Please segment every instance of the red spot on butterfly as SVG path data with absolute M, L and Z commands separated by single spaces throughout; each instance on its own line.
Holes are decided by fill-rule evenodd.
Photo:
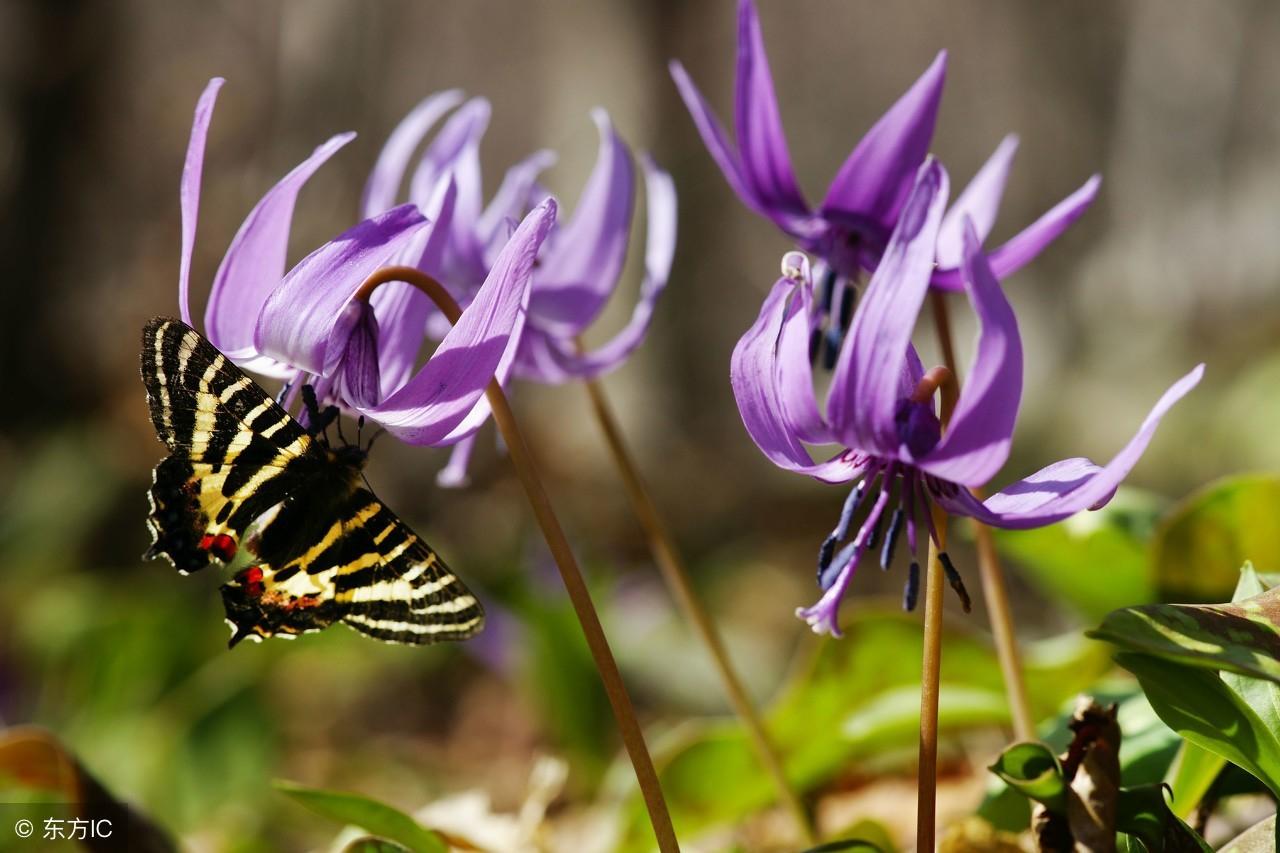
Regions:
M 260 597 L 264 591 L 264 585 L 263 581 L 264 575 L 263 570 L 257 566 L 252 566 L 243 570 L 237 574 L 237 579 L 245 588 L 248 595 L 255 598 Z
M 237 548 L 235 541 L 232 537 L 226 534 L 219 534 L 215 535 L 205 534 L 199 542 L 199 548 L 210 552 L 224 562 L 230 561 L 235 555 Z

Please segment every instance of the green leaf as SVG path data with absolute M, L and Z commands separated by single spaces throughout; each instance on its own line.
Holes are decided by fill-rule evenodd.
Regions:
M 1064 771 L 1056 755 L 1042 743 L 1023 742 L 1005 749 L 989 769 L 1009 785 L 1027 797 L 1045 805 L 1055 812 L 1064 811 L 1066 807 Z
M 1138 837 L 1149 851 L 1165 851 L 1169 853 L 1211 853 L 1211 849 L 1200 836 L 1171 811 L 1166 801 L 1163 785 L 1150 785 L 1131 789 L 1123 789 L 1119 792 L 1116 827 L 1119 832 Z
M 1280 572 L 1280 526 L 1275 522 L 1280 516 L 1280 474 L 1251 474 L 1230 477 L 1212 484 L 1184 500 L 1160 524 L 1153 541 L 1153 561 L 1157 583 L 1163 598 L 1187 601 L 1212 601 L 1224 599 L 1236 583 L 1236 568 L 1249 559 L 1264 572 Z
M 342 853 L 413 853 L 406 848 L 393 842 L 372 837 L 364 837 L 352 841 L 343 848 Z
M 1243 593 L 1265 588 L 1261 593 L 1230 604 L 1200 605 L 1147 605 L 1114 611 L 1105 618 L 1099 628 L 1086 634 L 1091 637 L 1107 641 L 1128 652 L 1135 652 L 1194 666 L 1220 670 L 1280 682 L 1280 588 L 1269 590 L 1247 562 L 1236 585 Z
M 1155 587 L 1149 572 L 1148 542 L 1163 506 L 1158 498 L 1138 490 L 1122 488 L 1111 502 L 1098 511 L 1078 514 L 1058 524 L 1031 530 L 994 530 L 998 548 L 1013 559 L 1026 577 L 1049 597 L 1067 603 L 1093 622 L 1116 608 L 1155 601 Z
M 1153 707 L 1167 725 L 1190 742 L 1221 756 L 1251 773 L 1275 793 L 1280 794 L 1280 743 L 1276 734 L 1252 708 L 1215 673 L 1200 668 L 1183 666 L 1155 657 L 1124 652 L 1116 655 L 1117 662 L 1136 676 Z
M 1193 813 L 1227 762 L 1225 757 L 1184 740 L 1165 778 L 1170 787 L 1173 812 L 1181 818 L 1187 818 Z
M 414 853 L 447 853 L 447 846 L 438 834 L 423 827 L 410 816 L 391 806 L 357 794 L 309 788 L 285 781 L 276 781 L 276 788 L 316 814 L 342 824 L 355 825 L 373 834 L 398 843 Z

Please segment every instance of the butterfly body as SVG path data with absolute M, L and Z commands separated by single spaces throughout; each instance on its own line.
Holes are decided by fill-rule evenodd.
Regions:
M 142 367 L 153 423 L 171 453 L 155 470 L 148 524 L 154 539 L 147 556 L 165 556 L 182 574 L 242 560 L 246 563 L 221 590 L 233 644 L 273 636 L 291 637 L 339 622 L 381 640 L 419 644 L 473 636 L 483 625 L 483 608 L 436 554 L 363 485 L 366 451 L 355 445 L 329 446 L 322 430 L 307 430 L 202 336 L 180 321 L 156 318 L 144 329 Z

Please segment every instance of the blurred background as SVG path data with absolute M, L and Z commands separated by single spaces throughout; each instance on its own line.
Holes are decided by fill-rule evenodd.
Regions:
M 481 787 L 500 810 L 517 808 L 538 755 L 569 758 L 568 802 L 591 799 L 614 756 L 613 727 L 516 481 L 486 430 L 465 491 L 441 491 L 433 481 L 445 453 L 380 443 L 369 474 L 380 495 L 438 549 L 496 613 L 490 633 L 467 648 L 389 649 L 343 631 L 227 652 L 215 576 L 181 578 L 164 563 L 141 563 L 150 468 L 164 455 L 149 423 L 137 366 L 140 330 L 147 317 L 177 313 L 178 185 L 195 100 L 210 76 L 226 76 L 209 140 L 192 283 L 198 307 L 230 238 L 262 192 L 336 131 L 361 134 L 307 185 L 293 227 L 294 260 L 352 223 L 365 177 L 390 129 L 427 93 L 456 86 L 495 107 L 482 153 L 490 193 L 506 165 L 540 147 L 560 154 L 546 183 L 570 207 L 596 156 L 590 108 L 605 106 L 625 139 L 673 172 L 680 198 L 679 244 L 671 281 L 646 346 L 605 383 L 653 488 L 752 689 L 765 702 L 813 642 L 791 611 L 814 600 L 813 553 L 836 518 L 843 493 L 773 468 L 745 436 L 727 381 L 729 353 L 775 278 L 787 241 L 737 202 L 701 144 L 666 70 L 678 57 L 724 119 L 732 117 L 735 3 L 306 1 L 189 3 L 0 0 L 0 694 L 0 722 L 43 724 L 69 743 L 99 778 L 200 849 L 298 849 L 325 844 L 335 831 L 270 792 L 273 777 L 363 792 L 412 809 L 448 793 Z M 1280 466 L 1272 425 L 1280 414 L 1280 7 L 1260 0 L 938 4 L 763 0 L 760 14 L 793 157 L 807 195 L 816 200 L 857 139 L 944 47 L 951 61 L 934 150 L 962 185 L 1009 131 L 1022 139 L 994 239 L 1007 237 L 1099 171 L 1105 177 L 1097 203 L 1065 236 L 1006 284 L 1022 325 L 1028 364 L 1024 405 L 1012 459 L 997 485 L 1067 455 L 1105 459 L 1126 441 L 1162 390 L 1200 360 L 1209 362 L 1205 383 L 1170 416 L 1130 481 L 1163 501 L 1229 472 Z M 592 577 L 611 636 L 642 713 L 657 732 L 724 709 L 715 681 L 661 587 L 579 387 L 520 386 L 513 395 L 557 506 Z M 1015 605 L 1027 637 L 1044 637 L 1082 621 L 1014 571 Z M 845 615 L 898 591 L 901 577 L 865 572 Z M 626 319 L 640 275 L 633 250 L 631 275 L 601 326 L 601 338 Z M 973 327 L 961 309 L 962 342 Z

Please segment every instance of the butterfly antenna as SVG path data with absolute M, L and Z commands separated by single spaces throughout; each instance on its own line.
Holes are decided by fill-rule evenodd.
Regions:
M 336 428 L 340 440 L 344 446 L 348 444 L 342 429 L 342 422 L 340 417 L 335 419 Z
M 357 420 L 357 437 L 356 446 L 359 448 L 362 442 L 362 433 L 365 422 L 365 417 L 361 414 Z

